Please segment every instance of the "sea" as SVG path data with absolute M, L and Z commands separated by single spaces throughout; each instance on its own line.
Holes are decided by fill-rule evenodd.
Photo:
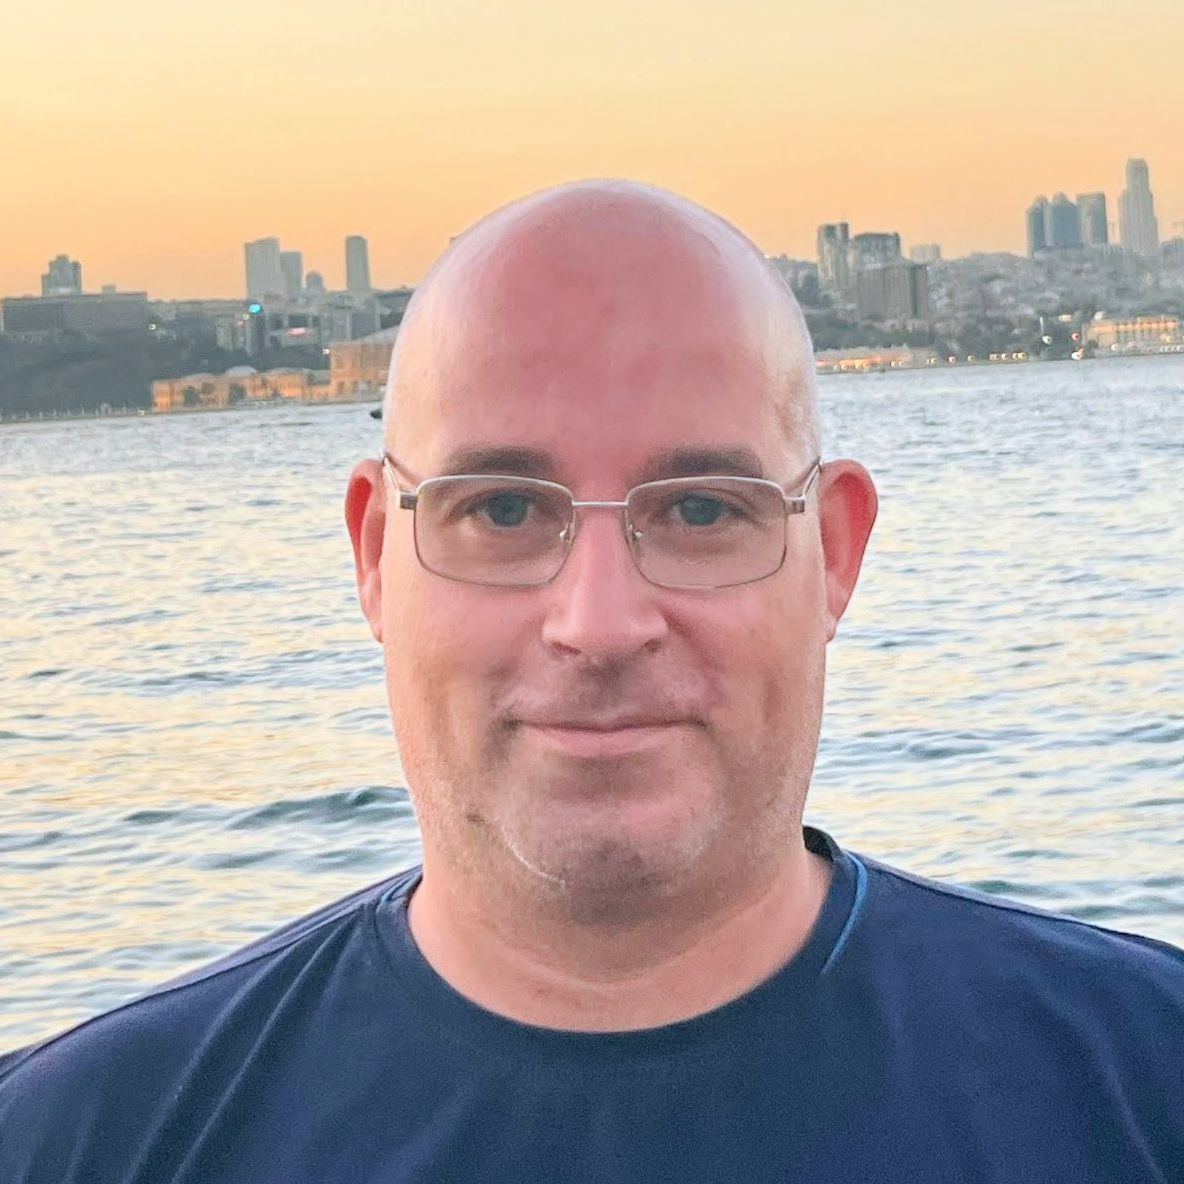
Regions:
M 358 610 L 341 500 L 353 462 L 380 451 L 381 428 L 363 404 L 0 424 L 0 1049 L 18 1046 L 67 1027 L 418 859 L 418 833 L 384 699 L 381 656 Z M 827 457 L 855 456 L 873 472 L 882 505 L 858 589 L 829 656 L 826 718 L 806 817 L 855 850 L 930 876 L 1184 946 L 1184 357 L 1156 357 L 831 376 L 820 380 Z

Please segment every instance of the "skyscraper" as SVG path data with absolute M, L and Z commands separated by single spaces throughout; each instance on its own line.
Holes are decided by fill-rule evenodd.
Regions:
M 1079 214 L 1082 244 L 1089 247 L 1104 246 L 1108 244 L 1108 227 L 1106 198 L 1104 193 L 1097 192 L 1077 195 L 1077 205 Z
M 878 266 L 882 266 L 901 259 L 901 242 L 899 233 L 871 232 L 863 232 L 852 237 L 849 246 L 849 266 L 852 272 L 856 272 Z
M 81 264 L 62 254 L 49 261 L 46 273 L 41 276 L 42 297 L 82 294 Z
M 245 244 L 246 286 L 248 299 L 258 300 L 268 296 L 279 296 L 285 294 L 285 280 L 281 260 L 280 244 L 277 238 L 271 237 L 253 241 Z
M 823 287 L 833 292 L 846 292 L 849 287 L 848 260 L 849 227 L 845 221 L 840 223 L 820 225 L 817 231 L 817 252 L 819 281 Z
M 1149 184 L 1149 171 L 1146 161 L 1141 159 L 1129 159 L 1126 168 L 1127 187 L 1119 196 L 1119 219 L 1121 244 L 1127 250 L 1140 255 L 1153 256 L 1158 253 L 1159 237 L 1153 197 Z
M 1053 249 L 1081 247 L 1081 228 L 1078 207 L 1063 193 L 1056 193 L 1047 209 L 1046 232 L 1047 246 Z
M 351 235 L 345 239 L 346 271 L 346 287 L 351 292 L 368 294 L 371 290 L 371 286 L 367 239 L 359 235 Z
M 302 253 L 294 250 L 280 252 L 280 259 L 281 269 L 284 281 L 284 292 L 287 296 L 292 297 L 299 295 L 303 288 L 304 282 Z
M 1041 196 L 1036 198 L 1028 209 L 1025 216 L 1026 228 L 1027 250 L 1029 257 L 1033 257 L 1038 253 L 1045 251 L 1049 245 L 1046 229 L 1048 222 L 1048 202 L 1045 197 Z

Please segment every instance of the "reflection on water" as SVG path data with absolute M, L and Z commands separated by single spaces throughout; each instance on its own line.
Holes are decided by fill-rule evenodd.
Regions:
M 0 434 L 0 1048 L 60 1027 L 414 860 L 419 843 L 383 701 L 381 657 L 356 607 L 340 498 L 353 460 L 377 452 L 380 428 L 361 406 L 7 426 Z M 1184 360 L 1152 359 L 824 379 L 828 453 L 858 456 L 881 488 L 881 514 L 858 592 L 831 656 L 827 716 L 809 815 L 850 846 L 907 867 L 1184 944 L 1184 407 Z

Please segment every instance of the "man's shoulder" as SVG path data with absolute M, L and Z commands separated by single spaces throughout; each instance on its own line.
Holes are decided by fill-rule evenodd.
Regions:
M 348 942 L 367 912 L 379 900 L 404 894 L 417 882 L 419 871 L 416 867 L 348 895 L 299 918 L 210 963 L 162 983 L 147 992 L 56 1035 L 0 1056 L 0 1118 L 16 1086 L 23 1092 L 34 1082 L 50 1082 L 62 1077 L 84 1081 L 101 1065 L 105 1074 L 129 1060 L 143 1064 L 144 1056 L 154 1057 L 161 1066 L 171 1058 L 184 1057 L 195 1042 L 232 1009 L 243 1011 L 242 1004 L 250 999 L 250 1011 L 263 1015 L 268 997 L 280 998 L 321 954 Z
M 1101 926 L 1092 921 L 1054 912 L 980 890 L 940 882 L 858 855 L 866 877 L 864 916 L 860 919 L 867 936 L 881 949 L 890 945 L 898 959 L 932 971 L 935 961 L 956 976 L 1006 980 L 1020 987 L 1054 977 L 1058 991 L 1070 992 L 1077 988 L 1098 994 L 1108 990 L 1157 997 L 1184 1017 L 1184 951 L 1164 941 Z

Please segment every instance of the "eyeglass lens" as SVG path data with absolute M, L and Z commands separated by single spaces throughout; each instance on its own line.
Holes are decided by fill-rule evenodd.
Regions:
M 720 587 L 757 580 L 776 571 L 784 558 L 786 518 L 783 494 L 775 484 L 734 478 L 704 478 L 661 481 L 639 486 L 629 493 L 625 514 L 629 544 L 641 575 L 657 584 L 687 587 Z M 421 561 L 433 572 L 452 579 L 498 586 L 522 586 L 544 583 L 558 575 L 570 546 L 573 505 L 569 490 L 548 482 L 497 476 L 464 476 L 426 481 L 418 491 L 415 527 L 416 545 Z

